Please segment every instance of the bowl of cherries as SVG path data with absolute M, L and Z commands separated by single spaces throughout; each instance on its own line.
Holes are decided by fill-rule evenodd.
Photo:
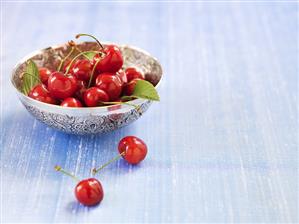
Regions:
M 159 61 L 143 50 L 130 46 L 99 42 L 94 36 L 87 34 L 77 34 L 76 39 L 84 36 L 91 37 L 95 41 L 76 43 L 72 41 L 62 45 L 50 47 L 32 53 L 18 62 L 12 73 L 11 80 L 13 85 L 16 89 L 20 100 L 25 107 L 35 118 L 53 128 L 72 134 L 93 134 L 111 131 L 129 124 L 138 119 L 149 107 L 153 101 L 159 101 L 159 96 L 156 89 L 162 77 L 162 69 Z

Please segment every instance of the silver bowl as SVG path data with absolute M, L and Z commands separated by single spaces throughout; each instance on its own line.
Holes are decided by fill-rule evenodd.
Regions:
M 65 45 L 60 45 L 47 48 L 33 53 L 25 57 L 17 63 L 13 70 L 11 77 L 11 82 L 16 89 L 19 99 L 25 107 L 35 118 L 51 127 L 67 133 L 76 134 L 93 134 L 107 132 L 114 130 L 129 124 L 136 120 L 150 107 L 151 100 L 136 99 L 129 102 L 135 104 L 138 108 L 126 104 L 98 107 L 91 107 L 77 108 L 63 107 L 56 105 L 47 104 L 33 99 L 23 94 L 21 91 L 22 80 L 20 76 L 25 68 L 25 63 L 28 59 L 32 59 L 39 67 L 43 66 L 52 69 L 56 68 L 59 63 L 59 59 L 63 58 L 69 51 L 69 46 Z M 144 74 L 146 80 L 151 82 L 156 88 L 162 77 L 162 69 L 160 63 L 148 53 L 138 48 L 126 45 L 118 45 L 122 52 L 124 59 L 124 68 L 131 66 L 138 67 Z M 95 42 L 84 42 L 77 45 L 82 50 L 98 49 Z

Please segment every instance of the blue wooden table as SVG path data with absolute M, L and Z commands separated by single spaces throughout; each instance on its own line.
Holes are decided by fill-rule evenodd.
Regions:
M 297 3 L 293 2 L 184 2 L 161 2 L 75 3 L 7 2 L 1 3 L 1 170 L 1 222 L 207 222 L 298 222 L 298 122 L 297 112 L 298 74 L 298 41 Z M 110 133 L 96 136 L 73 136 L 56 131 L 40 123 L 30 116 L 18 100 L 9 78 L 14 64 L 21 58 L 32 51 L 73 39 L 75 34 L 81 32 L 91 33 L 103 40 L 134 45 L 146 50 L 159 59 L 164 69 L 164 78 L 159 90 L 162 102 L 153 104 L 147 113 L 132 125 Z M 111 165 L 98 175 L 105 191 L 105 198 L 99 206 L 90 208 L 79 205 L 74 198 L 73 191 L 75 184 L 72 179 L 54 171 L 54 165 L 59 164 L 81 177 L 89 177 L 91 167 L 102 164 L 118 154 L 116 148 L 119 140 L 125 135 L 137 135 L 147 143 L 149 150 L 146 160 L 138 166 L 130 166 L 121 160 Z

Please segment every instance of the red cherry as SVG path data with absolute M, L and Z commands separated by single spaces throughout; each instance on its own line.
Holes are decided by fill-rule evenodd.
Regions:
M 79 79 L 77 83 L 78 89 L 75 93 L 74 96 L 80 100 L 83 101 L 83 97 L 84 93 L 86 90 L 86 86 L 87 86 L 85 81 L 80 80 Z
M 99 73 L 110 72 L 110 73 L 114 73 L 118 71 L 122 66 L 123 64 L 123 60 L 122 55 L 120 50 L 117 46 L 113 45 L 108 45 L 103 50 L 105 55 L 102 57 L 101 58 L 98 54 L 94 56 L 94 61 L 100 60 L 100 62 L 98 63 L 96 68 Z
M 80 80 L 87 81 L 90 79 L 91 74 L 93 66 L 92 65 L 90 61 L 86 59 L 82 59 L 77 61 L 72 68 L 71 73 L 72 74 L 78 79 Z
M 104 196 L 104 194 L 103 189 L 101 184 L 97 179 L 93 178 L 85 179 L 80 181 L 77 177 L 63 169 L 59 166 L 57 165 L 54 167 L 56 171 L 61 172 L 66 175 L 67 175 L 72 178 L 76 181 L 79 181 L 75 188 L 75 195 L 78 201 L 84 205 L 88 206 L 92 206 L 97 204 L 101 202 Z
M 95 107 L 101 105 L 101 102 L 107 102 L 109 101 L 109 97 L 107 93 L 103 90 L 96 87 L 92 87 L 88 89 L 84 92 L 83 99 L 84 97 L 84 103 L 89 107 Z
M 77 90 L 78 86 L 77 85 L 77 79 L 73 76 L 72 75 L 66 76 L 63 73 L 59 72 L 53 72 L 50 76 L 48 80 L 48 88 L 52 97 L 59 99 L 65 99 L 72 96 Z
M 144 79 L 144 77 L 141 72 L 137 70 L 137 69 L 133 67 L 130 67 L 125 70 L 125 71 L 127 79 L 128 82 L 132 81 L 132 80 L 137 78 L 142 79 Z
M 81 103 L 78 99 L 71 97 L 64 99 L 60 105 L 60 106 L 69 107 L 82 107 L 82 104 Z
M 48 68 L 42 67 L 40 68 L 39 69 L 39 73 L 40 79 L 43 84 L 47 85 L 49 76 L 50 76 L 52 72 Z
M 86 179 L 79 182 L 75 188 L 75 195 L 78 201 L 82 204 L 88 206 L 92 206 L 97 204 L 101 202 L 104 196 L 104 194 L 103 189 L 101 184 L 97 179 L 93 178 L 88 178 L 90 179 Z
M 99 75 L 98 76 L 96 79 L 96 86 L 101 89 L 105 91 L 109 96 L 110 101 L 112 101 L 116 100 L 120 97 L 122 89 L 122 82 L 119 77 L 110 73 L 103 73 Z
M 71 60 L 67 60 L 64 64 L 63 67 L 63 71 L 62 69 L 63 73 L 65 73 L 70 64 Z M 76 62 L 75 60 L 74 64 L 73 62 L 69 70 L 70 72 L 74 66 Z
M 123 84 L 127 83 L 128 82 L 127 77 L 125 72 L 121 71 L 117 72 L 116 74 L 121 80 Z
M 141 79 L 137 78 L 135 79 L 134 79 L 128 83 L 124 85 L 123 90 L 123 95 L 127 96 L 131 96 L 133 94 L 134 90 L 135 87 L 138 80 L 142 80 Z
M 124 137 L 119 143 L 118 148 L 120 154 L 125 153 L 121 156 L 129 163 L 132 164 L 136 164 L 140 162 L 146 157 L 147 151 L 147 147 L 145 143 L 140 139 L 134 136 L 126 136 L 128 137 Z
M 110 160 L 109 161 L 98 168 L 93 168 L 92 171 L 93 175 L 94 175 L 103 169 L 110 164 L 122 157 L 130 164 L 137 164 L 141 162 L 146 156 L 147 152 L 147 147 L 145 143 L 140 139 L 138 137 L 132 136 L 127 136 L 120 140 L 118 147 L 119 155 L 116 157 Z
M 42 102 L 51 104 L 55 104 L 57 103 L 56 100 L 51 97 L 49 92 L 44 84 L 38 84 L 32 89 L 31 90 L 28 95 L 29 97 Z

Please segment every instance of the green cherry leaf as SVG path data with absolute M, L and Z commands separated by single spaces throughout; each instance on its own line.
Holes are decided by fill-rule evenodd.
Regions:
M 90 51 L 85 53 L 82 55 L 88 59 L 88 60 L 92 60 L 96 54 L 96 52 L 92 52 Z
M 154 101 L 159 101 L 160 99 L 160 98 L 154 86 L 149 82 L 145 80 L 138 80 L 136 83 L 133 93 L 131 97 L 142 98 L 142 99 L 146 99 Z
M 26 95 L 28 95 L 29 91 L 36 85 L 39 83 L 41 83 L 39 75 L 39 71 L 37 66 L 33 60 L 29 60 L 28 59 L 27 64 L 24 74 L 23 72 L 23 79 L 22 92 Z

